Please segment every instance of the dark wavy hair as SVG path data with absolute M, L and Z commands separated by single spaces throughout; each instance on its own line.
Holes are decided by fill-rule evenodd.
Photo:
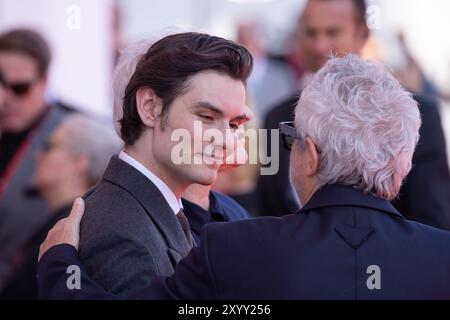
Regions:
M 143 132 L 144 126 L 137 111 L 136 100 L 136 93 L 140 87 L 150 87 L 163 102 L 163 108 L 161 116 L 163 122 L 169 107 L 176 97 L 181 94 L 188 84 L 189 78 L 204 70 L 214 70 L 225 74 L 234 79 L 240 80 L 245 83 L 252 69 L 253 61 L 251 54 L 246 48 L 232 41 L 202 33 L 189 32 L 170 35 L 161 39 L 152 45 L 138 63 L 135 71 L 126 88 L 123 105 L 123 117 L 120 121 L 121 125 L 121 136 L 126 145 L 133 145 Z

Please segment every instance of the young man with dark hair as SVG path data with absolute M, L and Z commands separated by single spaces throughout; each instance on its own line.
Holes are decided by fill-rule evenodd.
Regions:
M 192 32 L 170 35 L 154 43 L 138 63 L 125 91 L 120 131 L 126 147 L 119 155 L 112 158 L 102 180 L 86 196 L 86 214 L 81 224 L 80 255 L 90 275 L 106 290 L 124 296 L 142 289 L 149 280 L 156 275 L 171 275 L 178 261 L 188 253 L 194 243 L 183 209 L 181 197 L 190 185 L 196 183 L 206 185 L 213 184 L 221 163 L 205 150 L 204 146 L 211 143 L 220 144 L 219 148 L 226 150 L 232 148 L 227 141 L 203 141 L 194 128 L 194 122 L 199 121 L 205 129 L 217 129 L 224 133 L 237 130 L 249 117 L 246 105 L 245 82 L 252 68 L 252 57 L 245 48 L 233 42 L 217 37 Z M 175 163 L 172 158 L 172 149 L 178 143 L 172 140 L 172 133 L 178 129 L 190 133 L 192 140 L 198 139 L 202 144 L 201 151 L 192 148 L 191 163 Z

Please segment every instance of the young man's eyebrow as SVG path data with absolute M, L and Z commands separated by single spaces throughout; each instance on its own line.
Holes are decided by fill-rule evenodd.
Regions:
M 224 112 L 223 111 L 212 104 L 206 101 L 200 101 L 194 105 L 194 108 L 203 108 L 211 110 L 213 112 L 222 116 L 224 115 Z M 249 116 L 245 113 L 242 114 L 233 118 L 232 120 L 236 120 L 245 121 L 249 120 Z
M 213 112 L 222 116 L 224 115 L 224 113 L 223 111 L 212 104 L 208 102 L 204 101 L 197 102 L 194 106 L 195 109 L 202 108 L 211 110 Z

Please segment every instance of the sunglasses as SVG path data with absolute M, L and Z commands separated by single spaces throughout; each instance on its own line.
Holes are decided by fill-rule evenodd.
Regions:
M 28 82 L 7 83 L 5 81 L 3 84 L 5 88 L 10 90 L 13 94 L 19 97 L 23 97 L 23 96 L 27 95 L 30 90 L 30 88 L 34 85 L 36 81 L 30 81 Z
M 29 91 L 30 89 L 39 79 L 36 79 L 28 81 L 21 81 L 13 83 L 10 83 L 6 81 L 1 72 L 0 73 L 0 85 L 4 87 L 5 89 L 9 90 L 15 95 L 19 97 L 25 96 Z
M 292 146 L 295 141 L 300 139 L 297 134 L 296 130 L 294 126 L 294 122 L 281 122 L 280 124 L 279 122 L 279 127 L 281 135 L 281 139 L 284 147 L 289 150 L 291 150 Z

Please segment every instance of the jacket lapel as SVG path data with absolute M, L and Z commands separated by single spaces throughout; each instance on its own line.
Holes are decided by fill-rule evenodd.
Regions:
M 117 185 L 126 190 L 140 203 L 156 226 L 160 231 L 167 243 L 168 247 L 178 252 L 181 256 L 186 256 L 190 248 L 183 231 L 174 213 L 158 188 L 146 177 L 136 169 L 117 157 L 113 155 L 102 179 Z

